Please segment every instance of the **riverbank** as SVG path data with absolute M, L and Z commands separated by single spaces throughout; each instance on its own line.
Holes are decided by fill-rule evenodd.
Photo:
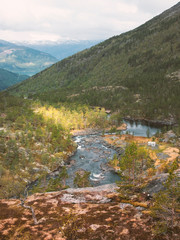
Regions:
M 126 116 L 128 117 L 124 117 L 123 119 L 128 121 L 135 122 L 139 122 L 147 124 L 147 125 L 160 127 L 167 126 L 175 126 L 177 124 L 176 120 L 172 117 L 168 119 L 161 120 L 155 119 L 147 119 L 142 117 L 141 119 L 141 117 L 137 118 L 132 118 L 134 117 Z
M 130 135 L 129 134 L 121 135 L 106 135 L 102 138 L 113 148 L 118 152 L 118 148 L 121 154 L 117 156 L 113 161 L 113 159 L 108 163 L 117 172 L 121 170 L 119 166 L 119 162 L 121 161 L 121 156 L 125 151 L 126 147 L 134 143 L 135 143 L 140 152 L 143 163 L 147 159 L 149 159 L 149 163 L 147 167 L 144 166 L 143 171 L 142 169 L 141 176 L 142 179 L 139 184 L 140 186 L 143 181 L 143 191 L 145 191 L 152 196 L 156 193 L 164 188 L 164 184 L 168 177 L 168 171 L 171 167 L 174 162 L 177 161 L 177 166 L 176 175 L 179 176 L 180 168 L 180 162 L 177 160 L 180 159 L 180 150 L 178 146 L 178 142 L 176 142 L 177 146 L 176 146 L 171 143 L 172 139 L 168 142 L 164 141 L 166 140 L 167 133 L 164 133 L 164 139 L 159 140 L 159 138 L 152 137 L 152 138 L 143 137 Z M 153 146 L 150 144 L 153 143 Z
M 73 130 L 70 132 L 72 136 L 78 136 L 93 135 L 98 134 L 107 133 L 113 129 L 113 128 L 117 131 L 123 131 L 124 129 L 124 132 L 127 128 L 127 124 L 125 123 L 124 123 L 119 126 L 112 126 L 108 128 L 103 129 L 97 128 L 89 128 L 77 130 Z

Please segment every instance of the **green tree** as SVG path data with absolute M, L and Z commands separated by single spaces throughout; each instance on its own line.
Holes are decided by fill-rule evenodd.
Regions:
M 74 185 L 80 188 L 92 186 L 90 184 L 89 175 L 90 177 L 90 173 L 91 172 L 82 170 L 77 172 L 76 173 L 74 180 Z
M 14 169 L 17 164 L 18 164 L 19 160 L 19 154 L 17 145 L 15 141 L 16 140 L 9 140 L 7 143 L 7 150 L 5 158 L 5 165 L 9 167 L 11 170 Z
M 67 168 L 64 166 L 63 166 L 61 171 L 60 175 L 59 175 L 63 182 L 63 186 L 65 189 L 66 185 L 66 180 L 69 176 L 68 175 Z
M 127 176 L 129 183 L 133 183 L 131 184 L 135 185 L 135 181 L 137 168 L 137 146 L 135 142 L 132 142 L 126 147 L 125 152 L 121 159 L 120 158 L 119 164 L 121 169 Z M 127 171 L 127 175 L 126 173 Z
M 178 160 L 176 159 L 170 167 L 168 172 L 169 172 L 168 178 L 167 179 L 164 185 L 164 189 L 156 194 L 155 193 L 154 199 L 154 203 L 152 207 L 151 208 L 152 215 L 157 221 L 157 223 L 154 230 L 157 235 L 160 234 L 166 234 L 170 230 L 172 234 L 175 228 L 178 227 L 178 220 L 179 216 L 178 209 L 180 209 L 180 183 L 177 175 L 175 171 L 178 167 Z
M 150 131 L 149 126 L 146 131 L 146 135 L 148 139 L 150 136 Z

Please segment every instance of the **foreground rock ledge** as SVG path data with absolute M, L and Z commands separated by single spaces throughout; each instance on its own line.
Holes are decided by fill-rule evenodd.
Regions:
M 0 207 L 1 211 L 0 216 L 0 239 L 6 240 L 7 239 L 41 239 L 45 240 L 52 239 L 65 239 L 69 240 L 74 239 L 95 239 L 93 240 L 105 239 L 112 240 L 117 239 L 146 240 L 153 239 L 152 230 L 152 220 L 148 215 L 144 214 L 140 208 L 136 208 L 129 204 L 122 204 L 119 199 L 115 184 L 110 184 L 92 188 L 68 189 L 63 191 L 46 193 L 39 193 L 28 197 L 26 201 L 27 205 L 32 206 L 35 212 L 38 224 L 34 225 L 31 212 L 27 209 L 22 208 L 20 205 L 20 201 L 15 199 L 5 200 L 0 200 Z

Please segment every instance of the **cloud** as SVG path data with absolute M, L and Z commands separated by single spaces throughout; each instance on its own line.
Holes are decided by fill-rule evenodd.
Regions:
M 134 28 L 143 23 L 164 10 L 177 3 L 175 0 L 123 0 L 71 0 L 15 0 L 2 0 L 0 11 L 0 30 L 1 38 L 8 40 L 18 40 L 20 41 L 29 39 L 30 41 L 47 40 L 52 40 L 57 41 L 57 39 L 104 39 L 120 33 Z
M 132 3 L 136 5 L 140 11 L 152 14 L 159 14 L 172 6 L 178 3 L 178 0 L 147 0 L 126 0 L 126 2 Z

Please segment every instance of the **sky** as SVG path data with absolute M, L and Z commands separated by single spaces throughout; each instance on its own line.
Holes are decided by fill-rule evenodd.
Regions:
M 126 31 L 131 30 L 149 20 L 153 17 L 161 13 L 165 10 L 178 3 L 178 0 L 0 0 L 0 39 L 13 42 L 28 42 L 35 43 L 39 41 L 50 41 L 54 42 L 58 41 L 77 40 L 103 40 Z

